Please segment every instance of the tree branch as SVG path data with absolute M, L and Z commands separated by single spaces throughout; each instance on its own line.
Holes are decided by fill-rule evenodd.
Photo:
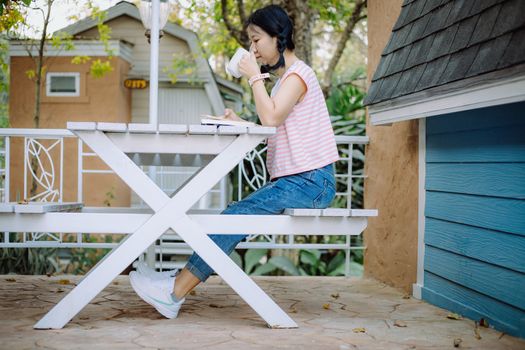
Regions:
M 250 41 L 246 31 L 246 27 L 245 27 L 247 19 L 243 0 L 237 0 L 237 5 L 239 13 L 240 21 L 242 29 L 240 33 L 241 44 L 246 47 L 249 45 Z
M 242 33 L 234 27 L 230 21 L 228 14 L 228 9 L 227 0 L 221 0 L 221 6 L 222 16 L 227 29 L 232 37 L 238 42 L 242 45 L 244 46 L 244 44 L 242 41 Z
M 330 61 L 324 77 L 323 82 L 322 88 L 324 96 L 326 97 L 328 93 L 331 86 L 332 78 L 336 67 L 339 61 L 346 46 L 346 44 L 356 24 L 361 20 L 366 17 L 362 15 L 362 11 L 366 8 L 367 4 L 367 0 L 356 0 L 354 10 L 344 30 L 341 35 L 340 39 L 338 43 L 335 51 Z
M 243 24 L 243 27 L 246 21 L 246 15 L 243 0 L 237 0 L 237 5 L 241 22 L 242 26 Z

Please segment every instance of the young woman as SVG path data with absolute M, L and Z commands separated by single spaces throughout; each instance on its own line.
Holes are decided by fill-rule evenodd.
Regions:
M 333 164 L 339 157 L 325 101 L 318 81 L 313 70 L 294 55 L 293 28 L 291 20 L 283 9 L 275 5 L 270 5 L 254 12 L 248 19 L 247 32 L 251 41 L 250 54 L 243 57 L 239 64 L 239 71 L 248 79 L 253 92 L 257 113 L 262 125 L 277 127 L 277 133 L 268 139 L 267 167 L 271 177 L 271 181 L 241 201 L 232 203 L 224 210 L 222 214 L 280 214 L 287 208 L 326 208 L 335 197 L 335 184 Z M 193 254 L 181 272 L 171 271 L 158 273 L 141 263 L 136 272 L 130 273 L 131 285 L 140 297 L 167 318 L 175 318 L 187 294 L 196 286 L 207 279 L 214 272 L 198 255 Z M 226 254 L 230 254 L 245 235 L 210 235 L 210 237 Z M 269 75 L 260 73 L 272 72 L 278 77 L 270 96 L 266 91 L 263 79 Z M 224 114 L 231 119 L 241 119 L 231 110 L 227 109 Z

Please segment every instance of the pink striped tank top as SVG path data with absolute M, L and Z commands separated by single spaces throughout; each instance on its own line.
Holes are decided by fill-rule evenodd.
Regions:
M 290 74 L 297 74 L 305 83 L 307 90 L 302 101 L 296 104 L 284 123 L 277 128 L 277 132 L 267 140 L 267 167 L 272 179 L 275 178 L 320 168 L 339 160 L 338 152 L 325 100 L 318 81 L 314 71 L 302 61 L 298 60 L 292 64 L 281 78 L 277 81 L 272 90 L 271 97 L 275 94 L 279 88 L 280 82 L 287 78 Z

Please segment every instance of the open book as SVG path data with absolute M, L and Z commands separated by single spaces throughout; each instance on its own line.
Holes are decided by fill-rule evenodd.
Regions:
M 212 125 L 220 125 L 241 126 L 245 126 L 247 127 L 252 126 L 256 126 L 256 124 L 252 122 L 248 121 L 241 121 L 226 119 L 224 115 L 220 116 L 205 115 L 201 115 L 201 124 Z

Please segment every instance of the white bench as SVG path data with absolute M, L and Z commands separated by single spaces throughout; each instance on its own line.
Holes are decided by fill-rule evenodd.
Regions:
M 188 210 L 188 216 L 202 227 L 203 231 L 209 234 L 271 234 L 294 235 L 358 235 L 367 227 L 367 218 L 377 216 L 377 210 L 350 209 L 331 208 L 323 209 L 312 209 L 297 208 L 286 209 L 284 213 L 279 215 L 219 215 L 219 210 Z M 130 234 L 134 232 L 155 213 L 150 209 L 107 207 L 85 207 L 80 203 L 42 203 L 38 202 L 26 204 L 10 203 L 0 205 L 0 226 L 3 230 L 13 232 L 48 232 Z M 41 215 L 46 215 L 46 220 L 41 220 Z

